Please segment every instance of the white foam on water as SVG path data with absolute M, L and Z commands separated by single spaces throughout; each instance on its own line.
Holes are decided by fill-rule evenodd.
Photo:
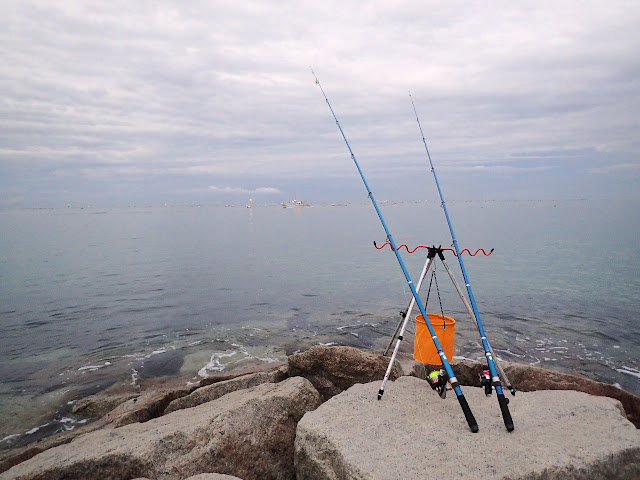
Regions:
M 88 365 L 89 366 L 85 366 L 78 368 L 78 371 L 94 371 L 99 369 L 103 367 L 102 366 Z
M 49 422 L 42 425 L 37 426 L 30 429 L 25 432 L 25 435 L 31 435 L 35 433 L 42 428 L 46 427 L 50 425 L 50 422 Z
M 347 328 L 359 327 L 361 325 L 356 324 L 352 325 L 346 325 L 335 328 L 338 330 L 343 330 Z
M 132 375 L 131 373 L 132 382 L 131 384 L 135 386 L 137 384 L 138 376 L 138 371 L 134 368 L 132 368 Z
M 273 363 L 281 361 L 281 359 L 273 357 L 258 357 L 257 359 L 260 361 L 267 363 Z
M 639 378 L 640 378 L 640 371 L 634 368 L 623 365 L 621 368 L 617 368 L 616 371 Z
M 273 363 L 282 361 L 283 358 L 276 356 L 279 354 L 271 348 L 255 347 L 245 347 L 244 345 L 236 343 L 230 343 L 234 350 L 227 349 L 227 350 L 215 352 L 211 355 L 210 360 L 204 367 L 199 370 L 198 375 L 205 378 L 209 376 L 209 374 L 223 371 L 239 363 L 254 360 L 254 363 Z
M 107 361 L 103 363 L 105 364 L 99 365 L 88 365 L 78 368 L 78 371 L 83 372 L 92 372 L 102 368 L 107 367 L 112 365 L 111 362 Z
M 0 440 L 0 443 L 5 442 L 6 442 L 10 443 L 11 441 L 12 440 L 21 436 L 21 434 L 13 434 L 5 437 Z
M 212 372 L 219 372 L 225 369 L 227 365 L 221 361 L 222 359 L 229 358 L 233 357 L 239 354 L 247 356 L 249 355 L 245 352 L 239 351 L 226 351 L 224 352 L 217 352 L 212 355 L 209 362 L 201 369 L 199 370 L 198 375 L 205 378 Z
M 509 355 L 520 358 L 525 358 L 525 355 L 523 354 L 518 354 L 514 352 L 509 349 L 495 349 L 495 352 L 500 352 L 506 355 Z

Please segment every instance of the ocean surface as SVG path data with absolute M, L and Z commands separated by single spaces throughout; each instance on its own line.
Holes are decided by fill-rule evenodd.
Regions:
M 295 352 L 320 343 L 384 349 L 411 297 L 393 252 L 374 248 L 387 240 L 374 210 L 366 198 L 362 203 L 317 205 L 284 209 L 280 205 L 196 206 L 0 210 L 0 448 L 21 445 L 57 431 L 68 430 L 85 421 L 70 412 L 74 401 L 118 382 L 136 383 L 162 375 L 196 376 L 244 365 L 280 361 Z M 448 201 L 460 248 L 495 250 L 491 256 L 464 257 L 486 333 L 499 359 L 579 372 L 640 395 L 640 208 L 636 202 L 621 200 Z M 397 244 L 450 246 L 451 238 L 438 202 L 402 203 L 380 202 L 385 218 Z M 478 334 L 443 267 L 436 262 L 436 276 L 444 313 L 457 319 L 455 356 L 482 358 Z M 425 248 L 411 254 L 401 251 L 415 283 L 427 256 Z M 456 258 L 448 251 L 447 261 L 463 286 Z M 433 288 L 427 311 L 441 312 Z

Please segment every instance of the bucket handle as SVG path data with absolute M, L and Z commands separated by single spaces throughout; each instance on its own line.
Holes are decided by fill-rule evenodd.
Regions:
M 425 310 L 426 310 L 430 294 L 431 293 L 432 283 L 435 282 L 435 285 L 442 317 L 443 325 L 443 330 L 446 330 L 447 327 L 446 320 L 443 309 L 442 302 L 437 281 L 435 263 L 433 268 L 429 286 L 425 303 Z

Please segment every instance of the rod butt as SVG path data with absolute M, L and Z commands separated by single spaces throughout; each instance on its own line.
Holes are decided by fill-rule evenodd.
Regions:
M 508 406 L 509 400 L 502 394 L 498 394 L 497 396 L 506 429 L 510 432 L 514 430 L 514 426 L 513 422 Z
M 479 430 L 477 423 L 465 397 L 462 394 L 457 397 L 464 414 L 466 420 L 472 433 L 477 433 Z
M 384 393 L 384 390 L 382 389 L 380 389 L 378 393 L 377 398 L 379 400 L 381 399 Z

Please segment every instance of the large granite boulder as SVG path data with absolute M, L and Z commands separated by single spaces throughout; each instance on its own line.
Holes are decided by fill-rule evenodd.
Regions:
M 223 474 L 213 473 L 204 473 L 189 477 L 184 480 L 243 480 L 236 477 Z
M 615 386 L 573 374 L 549 370 L 529 365 L 506 362 L 500 363 L 510 381 L 518 391 L 523 392 L 542 390 L 572 390 L 587 393 L 592 395 L 610 397 L 620 401 L 627 417 L 636 427 L 640 429 L 640 397 Z M 462 385 L 475 386 L 480 386 L 479 375 L 486 365 L 467 359 L 455 359 L 452 363 L 452 367 L 456 373 L 456 377 Z M 425 365 L 414 360 L 412 365 L 408 368 L 405 362 L 405 368 L 410 374 L 425 379 L 425 372 L 442 367 L 433 365 Z
M 111 423 L 115 428 L 133 423 L 145 422 L 162 415 L 169 404 L 176 399 L 189 394 L 196 387 L 190 386 L 183 386 L 179 388 L 151 390 L 139 396 L 126 401 L 120 404 L 113 410 L 105 415 L 105 419 Z
M 74 405 L 72 412 L 76 415 L 95 420 L 89 423 L 68 431 L 42 439 L 35 443 L 22 447 L 0 451 L 0 473 L 48 449 L 70 442 L 76 437 L 99 429 L 119 427 L 131 423 L 144 422 L 162 415 L 166 407 L 173 399 L 186 395 L 196 387 L 179 382 L 175 385 L 151 389 L 143 393 L 123 392 L 113 392 L 99 393 L 80 400 Z
M 314 386 L 322 396 L 326 400 L 358 383 L 366 383 L 377 380 L 383 380 L 390 359 L 377 354 L 366 352 L 352 347 L 334 346 L 315 346 L 302 353 L 290 356 L 288 360 L 289 376 L 302 376 L 310 380 Z M 404 374 L 398 362 L 394 367 L 390 378 L 393 380 Z
M 52 480 L 74 478 L 105 480 L 142 477 L 164 479 L 179 479 L 205 472 L 217 472 L 236 476 L 245 480 L 258 479 L 294 479 L 293 446 L 297 422 L 305 413 L 318 407 L 321 402 L 319 394 L 305 378 L 296 377 L 276 384 L 268 383 L 230 393 L 218 399 L 189 409 L 176 411 L 143 423 L 134 423 L 118 428 L 100 430 L 76 438 L 70 443 L 47 450 L 1 474 L 0 479 Z
M 275 362 L 255 365 L 246 365 L 238 367 L 235 367 L 228 371 L 214 372 L 207 372 L 206 376 L 199 381 L 199 386 L 201 387 L 228 380 L 249 374 L 265 372 L 271 372 L 283 368 L 286 370 L 287 361 L 279 361 Z
M 81 417 L 88 418 L 100 418 L 113 410 L 121 404 L 129 400 L 139 397 L 140 393 L 128 392 L 130 393 L 106 394 L 98 394 L 83 398 L 76 402 L 72 409 L 72 413 Z
M 181 409 L 193 407 L 216 399 L 231 392 L 252 387 L 264 383 L 279 383 L 287 378 L 287 368 L 284 366 L 274 370 L 243 375 L 234 378 L 198 388 L 188 395 L 174 400 L 168 405 L 164 412 L 166 414 Z
M 356 385 L 326 402 L 314 411 L 307 413 L 299 423 L 295 443 L 295 461 L 298 478 L 340 480 L 344 479 L 389 480 L 401 478 L 468 479 L 582 479 L 640 479 L 640 432 L 623 416 L 619 401 L 572 391 L 551 391 L 521 392 L 510 400 L 510 408 L 516 427 L 510 434 L 506 431 L 495 395 L 486 398 L 481 388 L 464 387 L 464 393 L 481 429 L 475 434 L 470 432 L 454 392 L 450 392 L 444 400 L 432 391 L 426 382 L 411 376 L 405 376 L 389 385 L 382 400 L 377 400 L 378 382 Z
M 511 382 L 521 391 L 552 390 L 573 390 L 587 393 L 593 395 L 610 397 L 619 400 L 623 407 L 627 417 L 636 427 L 640 429 L 640 397 L 615 386 L 601 382 L 595 381 L 582 376 L 547 370 L 529 365 L 511 364 L 505 364 L 504 369 Z
M 223 474 L 213 473 L 203 473 L 197 475 L 186 478 L 185 480 L 242 480 L 237 477 Z M 150 480 L 152 479 L 143 478 L 141 477 L 133 480 Z

